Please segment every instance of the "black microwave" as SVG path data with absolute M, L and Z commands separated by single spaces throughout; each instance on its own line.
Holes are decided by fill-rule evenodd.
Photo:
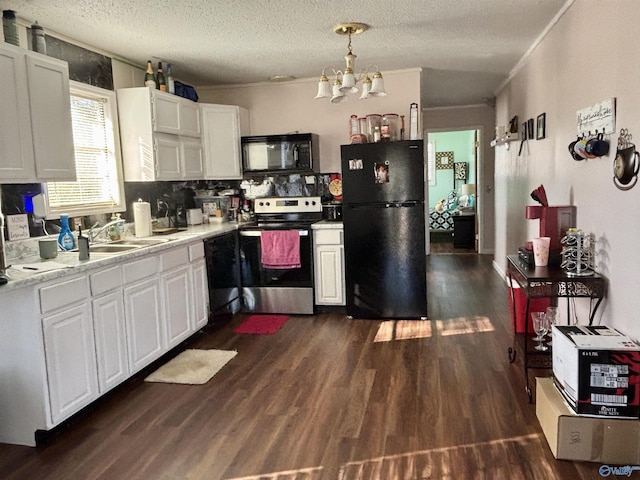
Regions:
M 243 169 L 244 173 L 290 173 L 319 172 L 318 135 L 309 133 L 257 136 L 247 136 L 241 138 Z

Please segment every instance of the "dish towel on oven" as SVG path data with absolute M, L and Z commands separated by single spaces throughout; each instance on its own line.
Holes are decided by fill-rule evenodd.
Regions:
M 298 230 L 265 230 L 261 232 L 261 260 L 262 264 L 265 268 L 278 269 L 301 268 L 300 255 L 300 235 Z

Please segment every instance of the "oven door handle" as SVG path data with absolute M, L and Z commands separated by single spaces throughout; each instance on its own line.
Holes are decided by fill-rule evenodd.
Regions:
M 239 232 L 240 236 L 251 237 L 260 237 L 261 235 L 261 231 L 257 230 L 247 230 L 245 231 L 241 231 Z M 306 230 L 299 230 L 299 236 L 303 237 L 309 235 L 309 232 Z

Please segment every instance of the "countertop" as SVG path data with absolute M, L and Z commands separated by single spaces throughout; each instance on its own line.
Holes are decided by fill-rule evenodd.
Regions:
M 341 221 L 336 221 L 322 220 L 311 225 L 311 229 L 315 230 L 324 229 L 342 229 L 343 227 L 343 222 Z
M 43 260 L 36 254 L 23 256 L 19 259 L 11 261 L 12 266 L 6 270 L 10 278 L 9 283 L 0 286 L 0 293 L 9 291 L 79 273 L 120 263 L 142 256 L 212 237 L 236 230 L 241 225 L 237 222 L 226 222 L 219 224 L 205 224 L 189 227 L 185 230 L 152 238 L 166 238 L 171 240 L 164 243 L 137 248 L 115 254 L 95 253 L 90 253 L 90 260 L 78 260 L 78 252 L 59 252 L 56 258 L 49 260 Z M 27 264 L 37 267 L 40 263 L 44 269 L 50 261 L 56 266 L 61 265 L 61 268 L 52 270 L 27 272 L 14 267 Z

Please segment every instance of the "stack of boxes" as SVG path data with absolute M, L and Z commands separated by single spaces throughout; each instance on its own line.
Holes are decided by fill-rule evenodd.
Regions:
M 554 456 L 559 459 L 620 464 L 640 464 L 640 347 L 633 340 L 606 326 L 574 326 L 553 326 L 553 379 L 537 378 L 536 413 Z

